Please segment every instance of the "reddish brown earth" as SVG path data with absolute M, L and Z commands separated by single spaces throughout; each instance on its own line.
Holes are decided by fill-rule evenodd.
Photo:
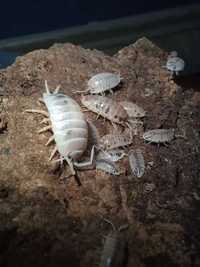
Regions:
M 199 250 L 200 246 L 200 214 L 199 210 L 200 198 L 199 150 L 200 118 L 199 114 L 200 92 L 194 87 L 184 88 L 180 80 L 171 81 L 169 72 L 162 67 L 166 62 L 167 54 L 143 37 L 134 44 L 124 48 L 112 57 L 95 50 L 87 50 L 71 44 L 56 44 L 47 50 L 37 50 L 18 58 L 12 66 L 0 71 L 0 230 L 0 267 L 27 266 L 68 266 L 72 267 L 99 266 L 104 238 L 111 230 L 111 226 L 101 219 L 101 215 L 112 221 L 117 227 L 128 224 L 128 228 L 121 232 L 122 239 L 127 241 L 126 267 L 171 266 L 200 266 Z M 127 171 L 119 177 L 111 176 L 100 171 L 92 170 L 78 172 L 82 186 L 78 186 L 74 179 L 61 180 L 69 171 L 66 165 L 62 171 L 49 163 L 48 158 L 53 146 L 45 147 L 50 133 L 37 134 L 42 115 L 25 113 L 25 109 L 42 107 L 37 101 L 44 91 L 44 79 L 48 80 L 50 88 L 54 88 L 61 83 L 62 92 L 73 97 L 80 103 L 80 95 L 73 93 L 77 90 L 84 90 L 90 77 L 94 74 L 106 71 L 120 73 L 123 78 L 123 83 L 115 92 L 113 97 L 116 101 L 129 99 L 145 109 L 147 113 L 144 123 L 145 129 L 166 128 L 176 128 L 178 134 L 187 137 L 174 139 L 167 147 L 144 143 L 140 136 L 135 136 L 132 148 L 138 147 L 143 151 L 146 165 L 145 175 L 139 179 L 130 175 L 127 158 L 120 162 L 120 167 Z M 86 117 L 94 122 L 101 135 L 112 131 L 112 125 L 100 117 L 97 121 L 95 113 L 87 112 Z

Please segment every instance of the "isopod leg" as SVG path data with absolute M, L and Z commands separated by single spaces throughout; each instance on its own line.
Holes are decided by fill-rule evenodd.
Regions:
M 39 123 L 41 124 L 45 123 L 45 124 L 51 121 L 49 118 L 45 118 Z
M 67 157 L 63 158 L 65 157 L 62 157 L 58 160 L 55 161 L 60 161 L 61 163 L 61 167 L 62 165 L 64 160 L 66 160 L 70 168 L 71 173 L 72 174 L 67 177 L 64 177 L 67 179 L 71 177 L 71 176 L 75 176 L 74 177 L 79 187 L 80 185 L 81 187 L 81 183 L 79 178 L 74 168 L 73 163 L 71 159 Z
M 43 98 L 39 98 L 37 102 L 40 104 L 42 104 L 40 103 L 44 104 L 44 102 Z
M 69 166 L 71 171 L 71 175 L 74 176 L 76 173 L 74 169 L 73 163 L 72 160 L 67 157 L 65 157 L 65 159 L 67 162 Z
M 89 93 L 90 90 L 88 89 L 84 90 L 78 91 L 73 91 L 73 94 L 77 94 L 75 93 L 80 94 L 86 95 L 85 94 Z
M 52 141 L 53 143 L 54 137 L 54 136 L 51 136 L 45 145 L 48 146 Z
M 46 126 L 38 131 L 38 133 L 41 133 L 47 131 L 51 129 L 51 125 L 47 125 L 49 126 Z
M 51 94 L 51 93 L 48 86 L 47 80 L 45 80 L 45 87 L 47 94 Z
M 55 147 L 51 153 L 50 158 L 49 156 L 49 161 L 51 161 L 54 156 L 55 155 L 57 151 L 57 147 L 55 145 Z
M 109 91 L 113 97 L 114 94 L 112 89 L 109 90 Z
M 81 107 L 81 111 L 84 112 L 89 112 L 89 110 L 87 108 L 83 107 Z
M 59 91 L 61 87 L 61 85 L 58 85 L 54 91 L 53 94 L 57 94 Z
M 98 113 L 95 120 L 99 120 L 98 119 L 100 116 L 100 114 Z
M 26 110 L 25 111 L 25 112 L 36 113 L 42 114 L 43 115 L 47 117 L 49 117 L 49 115 L 47 111 L 42 110 L 28 109 Z

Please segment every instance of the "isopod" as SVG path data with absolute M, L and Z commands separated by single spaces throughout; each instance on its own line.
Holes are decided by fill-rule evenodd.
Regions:
M 96 158 L 97 160 L 102 159 L 111 160 L 109 161 L 116 162 L 120 160 L 125 156 L 126 156 L 126 152 L 125 154 L 124 150 L 120 149 L 115 149 L 107 151 L 100 150 L 97 155 Z
M 132 132 L 130 129 L 123 132 L 124 133 L 108 134 L 103 136 L 100 141 L 100 146 L 102 149 L 109 150 L 121 147 L 124 147 L 128 145 L 132 144 L 133 140 Z
M 112 231 L 106 236 L 104 245 L 101 257 L 100 266 L 101 267 L 120 267 L 124 266 L 126 255 L 126 250 L 127 246 L 126 241 L 125 239 L 121 237 L 119 231 L 117 231 L 112 223 L 107 220 L 105 220 L 113 225 L 113 231 Z
M 180 71 L 183 71 L 185 67 L 185 63 L 184 60 L 177 56 L 178 55 L 176 51 L 172 51 L 169 55 L 167 60 L 166 67 L 172 74 L 176 73 L 174 74 L 178 75 Z
M 101 94 L 108 90 L 110 90 L 114 88 L 120 83 L 122 79 L 119 74 L 110 73 L 104 72 L 106 73 L 100 73 L 93 76 L 88 82 L 88 87 L 87 91 L 88 91 L 92 94 Z
M 120 103 L 126 111 L 129 117 L 132 118 L 140 118 L 145 117 L 146 113 L 144 109 L 141 107 L 140 107 L 136 104 L 132 102 L 128 101 L 121 101 Z
M 132 172 L 136 177 L 140 178 L 144 175 L 145 169 L 145 164 L 143 155 L 141 150 L 139 149 L 132 150 L 134 149 L 130 150 L 128 154 L 129 162 L 130 167 Z
M 121 172 L 119 171 L 114 163 L 114 162 L 111 161 L 107 159 L 98 159 L 100 160 L 96 160 L 96 169 L 102 170 L 103 171 L 109 174 L 117 176 L 121 174 Z
M 48 141 L 45 145 L 49 145 L 55 139 L 56 146 L 52 152 L 49 161 L 53 158 L 56 152 L 58 151 L 60 155 L 60 159 L 56 161 L 61 161 L 66 160 L 70 168 L 73 176 L 75 174 L 74 167 L 83 167 L 87 166 L 92 165 L 93 158 L 94 154 L 94 147 L 92 148 L 90 161 L 86 162 L 78 162 L 78 161 L 87 148 L 88 138 L 88 125 L 83 113 L 82 112 L 80 107 L 77 102 L 70 97 L 63 94 L 59 92 L 60 87 L 59 85 L 52 94 L 49 89 L 46 80 L 45 85 L 46 91 L 43 95 L 42 101 L 44 102 L 47 108 L 48 112 L 41 110 L 26 110 L 26 112 L 34 112 L 42 114 L 47 117 L 41 123 L 49 121 L 51 123 L 37 132 L 41 133 L 49 130 L 53 130 L 53 135 Z
M 128 119 L 128 115 L 126 111 L 124 109 L 119 103 L 115 101 L 110 98 L 104 96 L 96 95 L 85 95 L 87 96 L 82 96 L 81 101 L 84 106 L 90 110 L 105 118 L 106 118 L 112 122 L 124 125 L 127 121 Z
M 175 138 L 175 129 L 171 128 L 172 129 L 156 129 L 147 131 L 143 134 L 143 138 L 144 140 L 149 142 L 150 143 L 167 143 L 171 141 Z

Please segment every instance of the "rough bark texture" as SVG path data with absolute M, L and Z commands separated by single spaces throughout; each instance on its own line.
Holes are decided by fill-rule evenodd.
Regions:
M 110 219 L 118 226 L 129 223 L 129 228 L 122 233 L 128 242 L 127 267 L 160 266 L 200 266 L 200 258 L 198 254 L 200 247 L 199 207 L 200 199 L 199 154 L 200 145 L 199 138 L 199 113 L 200 93 L 191 89 L 186 91 L 170 79 L 170 75 L 163 65 L 165 65 L 167 54 L 143 37 L 132 45 L 124 48 L 112 57 L 95 50 L 87 50 L 71 44 L 56 44 L 47 50 L 37 50 L 17 59 L 13 65 L 0 72 L 0 215 L 0 266 L 38 266 L 81 266 L 99 266 L 104 237 L 112 229 L 102 219 L 100 215 Z M 135 137 L 132 148 L 141 148 L 144 154 L 146 166 L 145 175 L 139 179 L 131 176 L 126 157 L 120 164 L 122 169 L 127 169 L 126 174 L 114 178 L 100 171 L 92 170 L 78 172 L 82 185 L 79 187 L 73 179 L 65 181 L 60 180 L 61 171 L 49 163 L 48 159 L 52 146 L 44 147 L 51 133 L 37 134 L 42 116 L 37 114 L 24 113 L 25 109 L 42 107 L 36 102 L 44 90 L 44 79 L 48 80 L 50 88 L 54 88 L 60 83 L 62 87 L 62 92 L 73 97 L 80 103 L 80 95 L 72 94 L 77 90 L 84 90 L 90 77 L 94 74 L 106 71 L 120 73 L 123 78 L 123 83 L 111 97 L 117 100 L 131 100 L 146 110 L 145 129 L 168 128 L 176 128 L 179 135 L 185 135 L 186 139 L 176 138 L 167 146 L 159 146 L 145 143 L 139 136 Z M 101 134 L 112 132 L 112 125 L 100 118 L 95 122 L 96 115 L 88 111 L 85 116 L 94 122 Z M 62 177 L 69 172 L 65 165 Z

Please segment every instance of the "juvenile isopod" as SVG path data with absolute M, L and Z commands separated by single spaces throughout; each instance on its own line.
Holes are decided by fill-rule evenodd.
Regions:
M 145 117 L 146 113 L 144 109 L 141 107 L 140 107 L 136 104 L 132 102 L 128 101 L 121 101 L 120 103 L 126 111 L 129 117 L 132 118 L 140 118 Z
M 116 162 L 120 160 L 125 156 L 126 156 L 126 152 L 125 154 L 124 150 L 120 149 L 115 149 L 107 151 L 100 150 L 96 156 L 97 161 L 98 160 L 101 159 L 111 160 L 109 161 Z
M 87 96 L 82 96 L 81 101 L 84 106 L 90 110 L 105 118 L 106 118 L 112 122 L 124 125 L 127 121 L 128 119 L 128 114 L 120 104 L 112 99 L 104 96 L 96 95 L 85 95 Z
M 119 74 L 109 73 L 110 72 L 106 72 L 104 73 L 100 73 L 93 76 L 89 79 L 88 83 L 88 87 L 86 91 L 87 91 L 91 94 L 103 94 L 105 91 L 110 90 L 110 91 L 114 88 L 120 83 L 122 79 Z
M 101 170 L 109 174 L 117 176 L 121 174 L 123 172 L 121 172 L 116 168 L 118 167 L 114 164 L 115 163 L 107 159 L 100 159 L 98 160 L 97 158 L 96 163 L 96 169 Z
M 144 175 L 145 169 L 145 164 L 143 155 L 141 150 L 139 149 L 132 150 L 134 149 L 130 150 L 128 154 L 129 162 L 130 167 L 132 172 L 136 177 L 140 178 Z
M 177 52 L 176 51 L 172 51 L 169 55 L 167 60 L 166 67 L 170 72 L 171 70 L 172 76 L 175 72 L 176 75 L 178 75 L 180 71 L 183 71 L 185 67 L 185 63 L 184 60 L 179 57 L 178 56 Z
M 172 141 L 175 137 L 175 129 L 171 128 L 172 129 L 157 129 L 146 131 L 143 135 L 143 139 L 148 142 L 151 143 L 164 143 L 164 144 Z
M 83 113 L 82 112 L 80 107 L 77 102 L 70 97 L 60 93 L 59 92 L 60 87 L 58 86 L 52 94 L 49 89 L 46 80 L 45 83 L 46 91 L 43 95 L 42 101 L 45 103 L 48 112 L 41 110 L 25 110 L 28 112 L 34 112 L 42 114 L 47 117 L 41 122 L 44 123 L 49 122 L 49 125 L 43 128 L 38 132 L 40 133 L 44 132 L 48 130 L 52 130 L 53 134 L 45 145 L 48 145 L 55 140 L 56 146 L 52 152 L 49 160 L 51 160 L 57 151 L 58 151 L 60 155 L 60 159 L 56 161 L 61 161 L 66 160 L 70 168 L 73 176 L 75 174 L 74 167 L 84 167 L 92 164 L 94 153 L 94 147 L 92 148 L 90 161 L 86 162 L 78 162 L 78 161 L 86 150 L 88 141 L 88 125 Z
M 132 144 L 133 140 L 132 132 L 129 128 L 129 130 L 125 130 L 123 133 L 109 134 L 103 136 L 100 141 L 100 145 L 102 149 L 109 150 L 121 147 L 124 147 L 128 145 Z

